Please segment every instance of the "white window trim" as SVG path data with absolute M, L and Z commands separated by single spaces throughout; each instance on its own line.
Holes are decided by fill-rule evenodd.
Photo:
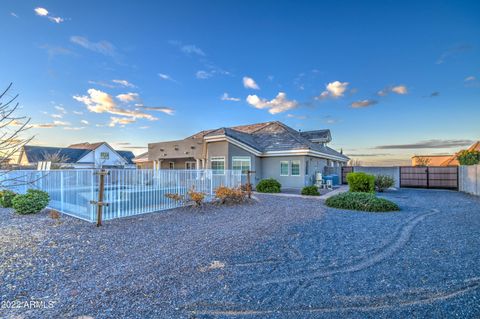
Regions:
M 290 170 L 290 175 L 293 176 L 301 176 L 301 161 L 299 160 L 293 160 L 291 161 Z M 298 171 L 299 173 L 294 175 L 293 172 L 293 164 L 294 162 L 298 162 L 298 169 L 299 167 Z
M 223 173 L 213 173 L 216 175 L 225 175 L 226 164 L 225 160 L 225 156 L 213 156 L 211 157 L 210 158 L 210 168 L 212 169 L 212 173 L 213 171 L 212 162 L 215 161 L 223 161 L 224 165 Z
M 187 168 L 187 164 L 194 164 L 195 165 L 195 169 L 197 169 L 196 166 L 196 162 L 194 161 L 186 161 L 185 164 L 185 169 L 189 169 Z
M 233 169 L 234 161 L 237 160 L 243 161 L 248 160 L 249 164 L 249 169 L 250 171 L 252 167 L 251 164 L 252 164 L 251 161 L 251 156 L 232 156 L 232 171 Z M 242 172 L 242 175 L 246 175 L 248 174 L 243 174 Z
M 290 170 L 290 162 L 288 161 L 280 161 L 280 176 L 285 176 L 289 176 Z M 285 175 L 286 174 L 282 174 L 282 163 L 287 163 L 287 174 Z

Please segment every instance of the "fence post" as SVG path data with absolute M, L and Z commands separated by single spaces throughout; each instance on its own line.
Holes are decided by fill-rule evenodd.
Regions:
M 96 225 L 97 227 L 101 226 L 102 222 L 102 210 L 103 206 L 108 206 L 108 203 L 103 202 L 104 194 L 104 186 L 105 180 L 104 180 L 106 175 L 109 175 L 109 172 L 104 169 L 102 169 L 98 172 L 93 173 L 99 175 L 100 179 L 98 197 L 98 201 L 91 201 L 91 204 L 93 204 L 97 206 L 97 221 Z
M 251 197 L 252 187 L 251 183 L 251 179 L 250 174 L 255 173 L 257 172 L 255 171 L 248 170 L 247 173 L 247 181 L 246 188 L 249 200 Z

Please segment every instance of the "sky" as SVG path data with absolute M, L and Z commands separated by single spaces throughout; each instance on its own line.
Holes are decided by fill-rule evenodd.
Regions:
M 480 137 L 480 1 L 116 1 L 22 1 L 0 0 L 0 26 L 3 48 L 0 52 L 0 88 L 13 82 L 12 94 L 19 94 L 20 112 L 31 118 L 32 128 L 27 132 L 35 137 L 31 144 L 50 146 L 66 146 L 74 143 L 106 141 L 116 148 L 132 150 L 136 154 L 144 152 L 148 143 L 184 138 L 200 130 L 269 121 L 280 121 L 298 130 L 331 129 L 333 140 L 330 146 L 367 165 L 407 164 L 413 154 L 450 154 L 467 147 Z

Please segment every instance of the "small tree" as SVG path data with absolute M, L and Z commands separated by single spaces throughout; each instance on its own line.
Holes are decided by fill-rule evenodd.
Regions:
M 25 132 L 30 128 L 29 126 L 30 118 L 23 116 L 18 116 L 19 103 L 16 101 L 19 95 L 18 94 L 14 95 L 10 94 L 12 83 L 10 83 L 6 89 L 0 94 L 0 170 L 10 169 L 10 163 L 14 161 L 25 144 L 31 141 L 33 137 L 26 136 Z M 18 185 L 21 181 L 18 179 L 0 178 L 0 188 L 6 188 L 10 185 L 14 184 Z M 0 177 L 5 175 L 5 172 L 1 172 Z
M 466 150 L 463 150 L 458 153 L 457 158 L 460 165 L 475 165 L 480 163 L 480 152 L 475 150 L 470 151 Z
M 431 161 L 430 158 L 424 157 L 417 157 L 415 162 L 415 166 L 429 166 Z
M 69 162 L 69 157 L 65 155 L 61 155 L 58 151 L 57 153 L 44 153 L 44 161 L 51 162 L 51 169 L 59 169 L 63 168 L 65 163 Z

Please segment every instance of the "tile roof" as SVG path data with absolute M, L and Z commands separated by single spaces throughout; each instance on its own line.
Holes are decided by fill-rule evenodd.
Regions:
M 239 126 L 228 128 L 222 128 L 215 130 L 210 130 L 205 136 L 225 135 L 241 142 L 255 149 L 260 152 L 285 151 L 289 150 L 308 149 L 329 155 L 340 157 L 348 161 L 348 157 L 328 147 L 321 144 L 311 142 L 305 135 L 278 121 Z M 329 136 L 329 130 L 319 130 L 317 131 L 310 131 L 312 136 Z

